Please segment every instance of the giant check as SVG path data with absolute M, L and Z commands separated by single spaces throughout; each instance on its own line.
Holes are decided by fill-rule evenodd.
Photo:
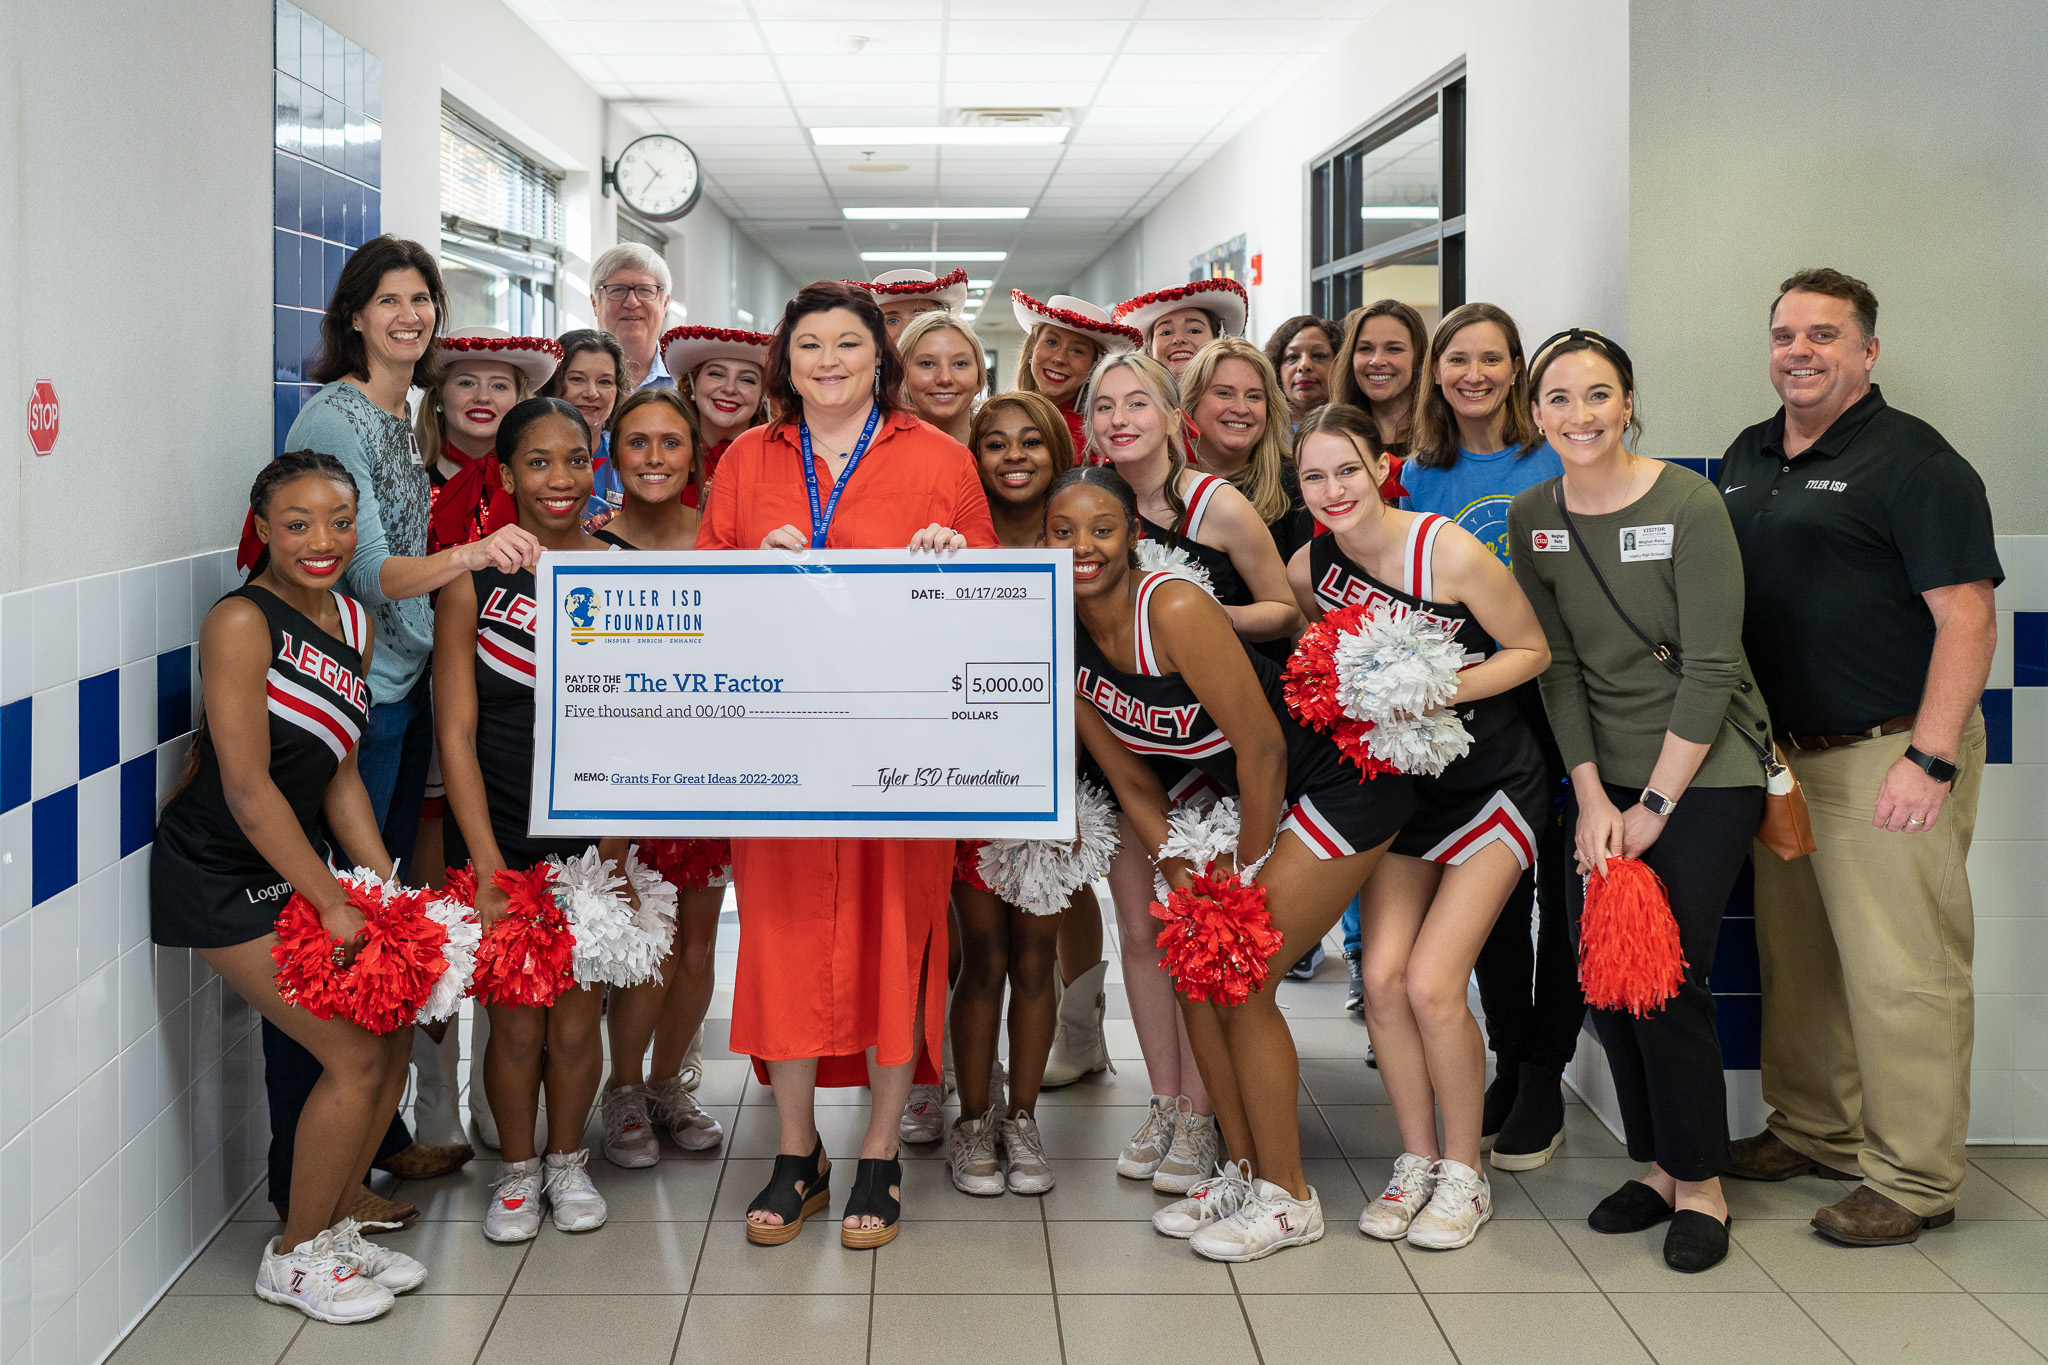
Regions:
M 1066 551 L 815 551 L 576 553 L 547 555 L 536 572 L 536 739 L 530 831 L 537 835 L 956 837 L 1073 837 L 1074 754 L 1071 554 Z

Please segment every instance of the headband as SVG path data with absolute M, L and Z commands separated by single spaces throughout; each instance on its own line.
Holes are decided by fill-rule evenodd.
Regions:
M 1554 334 L 1542 342 L 1534 351 L 1528 370 L 1533 375 L 1545 364 L 1554 348 L 1568 342 L 1581 342 L 1589 344 L 1607 356 L 1633 388 L 1633 364 L 1624 348 L 1597 330 L 1573 327 Z

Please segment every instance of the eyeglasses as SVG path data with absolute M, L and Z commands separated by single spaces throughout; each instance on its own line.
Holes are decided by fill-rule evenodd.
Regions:
M 653 284 L 626 285 L 622 284 L 609 284 L 601 287 L 601 292 L 614 303 L 622 303 L 629 297 L 635 298 L 644 303 L 652 303 L 660 297 L 662 291 L 660 286 Z

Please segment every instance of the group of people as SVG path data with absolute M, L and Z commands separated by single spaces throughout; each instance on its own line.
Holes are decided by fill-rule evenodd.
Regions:
M 277 907 L 296 891 L 347 950 L 364 921 L 331 868 L 351 864 L 423 887 L 468 866 L 487 929 L 508 905 L 492 875 L 586 853 L 587 842 L 530 836 L 536 563 L 550 551 L 1052 548 L 1072 551 L 1082 772 L 1113 796 L 1121 844 L 1108 873 L 1125 989 L 1153 1097 L 1116 1166 L 1164 1195 L 1153 1225 L 1212 1260 L 1254 1260 L 1325 1234 L 1296 1131 L 1297 1056 L 1275 992 L 1341 923 L 1363 1058 L 1379 1068 L 1404 1145 L 1359 1232 L 1437 1251 L 1468 1246 L 1492 1214 L 1488 1174 L 1542 1166 L 1564 1142 L 1563 1074 L 1586 1016 L 1573 937 L 1589 883 L 1629 857 L 1661 877 L 1685 960 L 1677 993 L 1655 1010 L 1594 1009 L 1632 1157 L 1646 1168 L 1588 1212 L 1602 1233 L 1668 1225 L 1666 1263 L 1700 1272 L 1728 1254 L 1724 1177 L 1773 1180 L 1816 1171 L 1861 1181 L 1813 1224 L 1846 1245 L 1896 1244 L 1949 1221 L 1963 1177 L 1971 1031 L 1968 879 L 1998 565 L 1982 483 L 1930 426 L 1887 407 L 1874 383 L 1876 301 L 1867 285 L 1828 268 L 1795 274 L 1769 303 L 1769 374 L 1784 406 L 1733 440 L 1715 482 L 1641 452 L 1636 373 L 1619 342 L 1575 326 L 1528 350 L 1505 310 L 1466 303 L 1438 320 L 1384 299 L 1342 320 L 1293 317 L 1255 347 L 1238 283 L 1203 279 L 1105 306 L 1012 291 L 1025 339 L 1013 387 L 991 395 L 985 348 L 961 313 L 966 275 L 909 271 L 801 288 L 770 333 L 663 324 L 671 280 L 657 254 L 621 244 L 594 265 L 591 327 L 554 339 L 440 331 L 447 301 L 430 252 L 386 236 L 353 254 L 326 309 L 314 396 L 250 492 L 246 583 L 208 612 L 200 643 L 206 713 L 187 778 L 163 809 L 151 875 L 155 940 L 195 949 L 265 1016 L 273 1072 L 297 1078 L 271 1192 L 285 1223 L 258 1266 L 257 1293 L 330 1322 L 375 1318 L 428 1270 L 364 1234 L 408 1212 L 365 1202 L 372 1164 L 467 1161 L 469 1145 L 413 1143 L 394 1115 L 413 1061 L 422 1068 L 415 1118 L 455 1104 L 450 1040 L 374 1033 L 288 1004 L 272 979 Z M 622 829 L 596 853 L 650 864 L 680 888 L 676 935 L 655 982 L 568 989 L 546 1008 L 479 1007 L 470 1108 L 500 1160 L 483 1232 L 499 1242 L 600 1228 L 607 1215 L 583 1136 L 595 1106 L 607 1160 L 629 1168 L 724 1138 L 692 1093 L 728 869 L 741 923 L 730 1044 L 774 1091 L 781 1153 L 747 1215 L 749 1242 L 784 1245 L 832 1205 L 833 1172 L 814 1119 L 817 1086 L 867 1086 L 873 1098 L 838 1229 L 849 1249 L 887 1244 L 904 1219 L 901 1145 L 944 1141 L 953 1184 L 969 1196 L 1040 1195 L 1055 1184 L 1035 1117 L 1039 1094 L 1107 1067 L 1102 913 L 1085 887 L 1058 913 L 1006 904 L 981 881 L 972 846 L 926 839 L 643 840 Z M 1373 765 L 1290 709 L 1283 674 L 1306 626 L 1354 607 L 1430 623 L 1464 651 L 1447 703 L 1470 743 L 1435 775 Z M 1193 998 L 1164 970 L 1152 901 L 1204 872 L 1261 887 L 1279 948 L 1241 1003 Z M 1755 863 L 1768 1128 L 1731 1145 L 1710 985 L 1721 917 L 1745 860 Z M 1754 840 L 1781 759 L 1806 793 L 1817 852 L 1786 860 Z M 1235 799 L 1237 845 L 1205 870 L 1162 853 L 1174 815 Z M 1466 1003 L 1476 973 L 1486 1033 Z

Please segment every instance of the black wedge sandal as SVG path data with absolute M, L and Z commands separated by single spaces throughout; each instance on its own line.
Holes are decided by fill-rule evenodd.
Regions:
M 808 1156 L 777 1155 L 769 1183 L 749 1206 L 748 1212 L 765 1211 L 778 1215 L 783 1222 L 772 1225 L 748 1221 L 746 1227 L 747 1240 L 758 1245 L 783 1245 L 798 1236 L 807 1217 L 827 1211 L 830 1202 L 829 1169 L 824 1168 L 825 1155 L 821 1137 Z M 806 1182 L 810 1183 L 807 1190 L 798 1187 Z
M 860 1158 L 853 1187 L 846 1204 L 842 1219 L 869 1216 L 882 1217 L 883 1226 L 872 1228 L 846 1227 L 843 1220 L 840 1232 L 843 1246 L 852 1249 L 872 1249 L 888 1244 L 898 1235 L 901 1212 L 900 1200 L 887 1192 L 891 1185 L 902 1188 L 903 1172 L 900 1158 L 880 1159 Z

